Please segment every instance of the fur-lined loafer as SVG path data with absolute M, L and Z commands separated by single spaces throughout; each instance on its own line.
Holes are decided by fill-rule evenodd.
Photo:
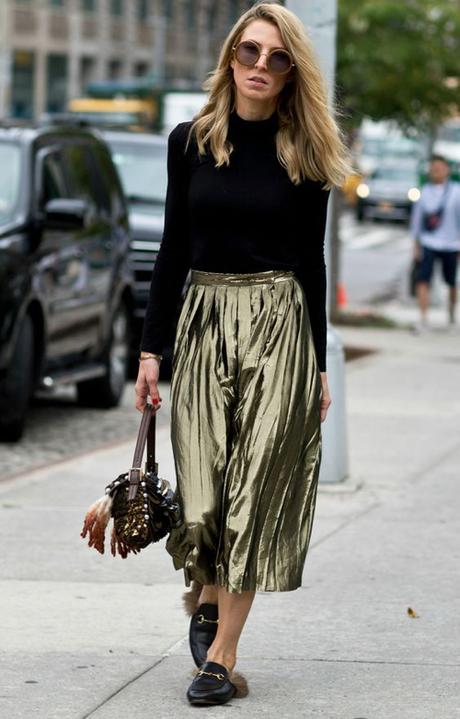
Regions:
M 206 661 L 198 671 L 192 683 L 187 691 L 187 698 L 190 703 L 194 705 L 202 706 L 224 704 L 233 698 L 236 693 L 236 688 L 229 678 L 228 670 L 222 665 L 214 662 Z
M 209 648 L 213 642 L 217 632 L 218 624 L 218 606 L 214 604 L 202 603 L 197 609 L 191 618 L 189 630 L 189 643 L 192 656 L 197 667 L 201 667 L 207 661 L 207 653 Z
M 189 642 L 192 655 L 195 663 L 198 668 L 207 660 L 207 651 L 213 642 L 217 632 L 218 622 L 218 605 L 205 603 L 199 605 L 199 599 L 203 585 L 196 580 L 192 580 L 191 589 L 183 594 L 183 603 L 185 611 L 191 618 L 189 630 Z

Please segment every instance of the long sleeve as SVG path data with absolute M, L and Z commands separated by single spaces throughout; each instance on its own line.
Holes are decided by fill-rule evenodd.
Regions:
M 187 201 L 189 178 L 190 173 L 184 149 L 190 123 L 180 123 L 171 132 L 168 139 L 168 153 L 167 157 L 168 183 L 166 196 L 164 233 L 153 271 L 146 314 L 144 322 L 141 350 L 161 354 L 169 336 L 173 319 L 190 266 L 189 217 Z
M 322 185 L 318 182 L 315 200 L 309 200 L 312 204 L 312 212 L 306 224 L 307 231 L 302 241 L 299 267 L 297 271 L 297 275 L 305 293 L 308 307 L 316 355 L 320 372 L 326 372 L 327 326 L 326 302 L 327 282 L 325 258 L 324 254 L 325 232 L 327 216 L 327 209 L 330 191 L 321 189 Z

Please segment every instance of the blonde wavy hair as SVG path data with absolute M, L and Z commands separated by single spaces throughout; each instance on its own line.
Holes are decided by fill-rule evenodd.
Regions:
M 207 102 L 193 120 L 188 137 L 187 147 L 194 133 L 199 153 L 204 155 L 208 144 L 218 167 L 229 164 L 233 146 L 227 139 L 230 112 L 235 108 L 235 85 L 231 65 L 232 47 L 237 44 L 246 27 L 255 20 L 262 19 L 276 25 L 286 47 L 294 59 L 295 67 L 291 81 L 286 83 L 279 95 L 277 104 L 278 126 L 276 141 L 278 160 L 285 168 L 292 182 L 297 185 L 307 178 L 324 182 L 324 189 L 342 185 L 351 168 L 348 157 L 348 151 L 341 132 L 328 106 L 327 90 L 311 43 L 301 22 L 294 13 L 275 2 L 259 2 L 246 11 L 237 21 L 227 36 L 222 46 L 217 66 L 203 84 L 203 89 L 209 93 Z

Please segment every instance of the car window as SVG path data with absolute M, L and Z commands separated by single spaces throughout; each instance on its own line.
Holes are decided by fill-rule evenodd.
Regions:
M 68 196 L 72 199 L 79 199 L 85 201 L 89 208 L 95 209 L 98 204 L 97 199 L 97 194 L 95 188 L 96 182 L 93 176 L 91 159 L 88 148 L 82 143 L 69 143 L 63 147 L 62 151 L 65 164 L 66 175 L 68 182 L 69 192 Z
M 131 143 L 120 141 L 110 141 L 113 159 L 118 169 L 125 193 L 129 201 L 134 202 L 145 201 L 146 204 L 157 205 L 163 205 L 165 201 L 167 182 L 167 147 L 153 145 L 152 143 L 141 143 L 135 142 Z
M 13 218 L 19 199 L 21 167 L 21 156 L 20 147 L 16 144 L 12 143 L 0 142 L 0 222 L 5 223 L 9 221 Z
M 62 162 L 62 157 L 59 151 L 55 151 L 45 156 L 42 168 L 41 197 L 41 205 L 45 206 L 50 200 L 64 198 L 68 196 L 65 179 L 64 170 Z
M 91 149 L 91 154 L 94 166 L 94 170 L 99 179 L 98 184 L 101 194 L 101 201 L 109 214 L 116 218 L 126 215 L 126 208 L 121 186 L 108 149 L 100 144 L 95 144 Z

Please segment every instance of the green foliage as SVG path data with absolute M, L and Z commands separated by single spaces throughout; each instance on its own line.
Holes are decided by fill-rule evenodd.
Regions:
M 338 34 L 337 89 L 338 99 L 348 116 L 345 122 L 350 127 L 359 125 L 363 115 L 375 120 L 394 119 L 405 129 L 414 128 L 429 132 L 460 104 L 460 87 L 455 86 L 460 74 L 460 0 L 338 0 Z

